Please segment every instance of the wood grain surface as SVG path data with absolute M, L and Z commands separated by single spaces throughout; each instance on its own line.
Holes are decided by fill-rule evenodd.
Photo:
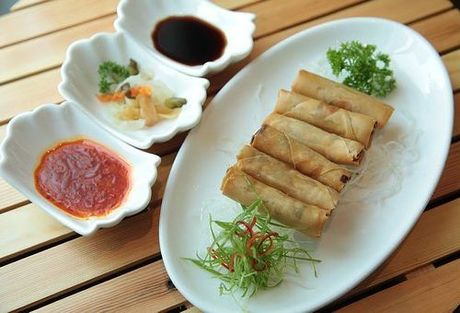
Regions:
M 428 39 L 440 54 L 451 79 L 456 107 L 452 143 L 447 163 L 429 206 L 403 243 L 379 269 L 348 294 L 329 306 L 325 310 L 337 309 L 346 312 L 452 312 L 460 303 L 460 263 L 458 259 L 460 248 L 460 174 L 460 12 L 449 0 L 408 0 L 403 2 L 396 0 L 283 0 L 215 0 L 217 4 L 230 9 L 256 13 L 255 47 L 248 58 L 211 77 L 207 106 L 216 92 L 244 66 L 275 44 L 293 34 L 321 23 L 341 18 L 357 16 L 373 16 L 391 19 L 408 25 Z M 165 143 L 156 145 L 146 151 L 163 156 L 149 209 L 122 221 L 118 226 L 100 230 L 92 237 L 81 237 L 57 222 L 0 178 L 0 312 L 16 310 L 37 310 L 43 312 L 121 311 L 126 312 L 177 312 L 191 307 L 169 281 L 162 262 L 158 242 L 158 221 L 165 184 L 177 151 L 185 138 L 186 132 Z M 12 8 L 12 12 L 0 18 L 0 34 L 0 126 L 0 141 L 5 137 L 8 120 L 16 115 L 33 109 L 44 103 L 64 101 L 56 90 L 60 79 L 59 69 L 64 60 L 67 47 L 76 40 L 89 37 L 100 31 L 112 32 L 118 0 L 22 0 Z

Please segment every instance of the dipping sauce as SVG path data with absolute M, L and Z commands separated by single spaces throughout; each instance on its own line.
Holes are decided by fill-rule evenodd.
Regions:
M 130 169 L 128 163 L 108 149 L 97 143 L 86 139 L 78 140 L 60 143 L 49 150 L 43 155 L 34 173 L 35 187 L 40 194 L 56 206 L 72 216 L 83 218 L 105 216 L 120 205 L 128 192 L 130 185 Z
M 166 56 L 178 62 L 191 66 L 204 64 L 204 63 L 215 60 L 222 56 L 227 43 L 225 35 L 221 30 L 201 19 L 191 16 L 172 16 L 158 22 L 152 33 L 152 40 L 154 45 L 157 50 Z

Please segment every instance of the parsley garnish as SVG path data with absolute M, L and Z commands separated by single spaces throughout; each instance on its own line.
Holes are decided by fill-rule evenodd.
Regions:
M 99 79 L 99 92 L 103 94 L 113 92 L 113 87 L 117 85 L 123 81 L 130 76 L 138 74 L 137 64 L 134 60 L 130 60 L 130 64 L 127 66 L 123 66 L 111 61 L 107 61 L 100 64 L 98 69 Z
M 337 76 L 344 74 L 345 78 L 342 83 L 357 90 L 373 96 L 384 97 L 391 93 L 396 87 L 396 81 L 393 76 L 393 71 L 389 68 L 390 62 L 389 55 L 376 51 L 376 45 L 363 44 L 357 41 L 343 42 L 337 50 L 329 48 L 327 52 L 327 57 L 331 66 L 334 75 Z

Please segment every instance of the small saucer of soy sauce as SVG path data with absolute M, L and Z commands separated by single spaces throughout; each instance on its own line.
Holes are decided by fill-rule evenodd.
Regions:
M 148 50 L 151 55 L 170 67 L 189 75 L 196 76 L 204 76 L 221 71 L 230 64 L 241 60 L 249 54 L 253 47 L 253 40 L 252 35 L 255 29 L 254 19 L 255 15 L 251 13 L 234 12 L 222 8 L 208 1 L 202 0 L 193 1 L 187 0 L 122 0 L 117 9 L 118 17 L 115 23 L 116 30 L 123 32 L 143 48 Z

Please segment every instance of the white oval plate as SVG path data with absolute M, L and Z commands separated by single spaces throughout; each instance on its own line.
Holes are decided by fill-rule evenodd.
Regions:
M 439 179 L 449 149 L 453 116 L 453 99 L 448 75 L 437 53 L 425 39 L 415 32 L 401 24 L 377 18 L 354 18 L 327 23 L 301 32 L 276 45 L 239 73 L 220 91 L 204 114 L 201 124 L 190 133 L 176 158 L 166 189 L 160 217 L 160 245 L 165 266 L 171 279 L 180 292 L 194 305 L 207 312 L 234 312 L 242 309 L 260 312 L 302 312 L 315 310 L 341 296 L 377 268 L 402 241 L 424 209 Z M 290 277 L 278 287 L 262 292 L 240 305 L 230 296 L 218 296 L 219 281 L 182 258 L 194 256 L 197 251 L 203 253 L 209 241 L 208 212 L 217 218 L 235 216 L 234 211 L 228 209 L 229 202 L 218 190 L 227 167 L 235 161 L 235 156 L 241 144 L 247 143 L 264 118 L 272 110 L 279 88 L 289 88 L 298 70 L 304 67 L 317 72 L 317 63 L 323 61 L 328 48 L 348 40 L 358 40 L 364 43 L 376 44 L 381 51 L 390 54 L 398 88 L 386 101 L 395 107 L 395 113 L 384 130 L 380 130 L 371 150 L 385 142 L 404 139 L 409 148 L 394 156 L 400 158 L 402 174 L 398 182 L 389 174 L 392 169 L 385 168 L 387 161 L 382 163 L 380 184 L 368 186 L 364 192 L 371 197 L 353 205 L 341 203 L 330 220 L 321 238 L 313 246 L 313 255 L 323 261 L 318 265 L 319 278 L 313 277 L 309 264 L 302 264 L 299 277 Z

